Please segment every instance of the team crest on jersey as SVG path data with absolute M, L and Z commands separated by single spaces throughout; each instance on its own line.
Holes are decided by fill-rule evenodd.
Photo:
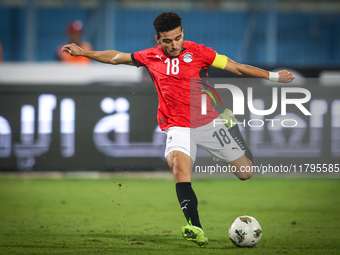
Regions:
M 187 63 L 188 63 L 192 62 L 193 58 L 193 53 L 189 52 L 188 52 L 184 54 L 183 57 L 183 61 Z

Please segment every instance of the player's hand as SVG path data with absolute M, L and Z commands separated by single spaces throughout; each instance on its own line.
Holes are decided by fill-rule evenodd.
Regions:
M 82 56 L 84 52 L 84 50 L 80 47 L 74 43 L 66 45 L 64 45 L 62 49 L 62 52 L 65 53 L 70 54 L 72 56 Z
M 287 71 L 287 70 L 283 70 L 278 72 L 279 74 L 279 82 L 285 83 L 289 83 L 293 81 L 295 78 L 293 73 Z

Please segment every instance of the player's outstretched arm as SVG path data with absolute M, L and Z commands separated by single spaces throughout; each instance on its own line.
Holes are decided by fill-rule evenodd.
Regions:
M 269 79 L 272 81 L 276 81 L 284 83 L 288 83 L 292 82 L 295 78 L 294 75 L 286 70 L 282 70 L 276 73 L 271 72 L 255 67 L 238 63 L 228 58 L 227 64 L 225 68 L 225 70 L 226 70 L 233 73 L 237 75 L 248 76 L 248 77 L 261 78 Z
M 63 53 L 72 55 L 73 56 L 81 56 L 89 58 L 99 62 L 116 65 L 120 64 L 133 65 L 134 65 L 134 63 L 131 57 L 131 53 L 123 53 L 115 50 L 99 51 L 88 51 L 83 49 L 77 45 L 73 43 L 72 44 L 68 44 L 63 46 L 62 51 Z

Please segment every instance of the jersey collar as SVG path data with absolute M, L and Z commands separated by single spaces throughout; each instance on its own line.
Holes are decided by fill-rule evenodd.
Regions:
M 182 52 L 181 50 L 180 54 L 186 50 L 188 48 L 183 47 Z M 162 47 L 163 53 L 167 56 L 169 56 L 169 54 L 165 53 Z

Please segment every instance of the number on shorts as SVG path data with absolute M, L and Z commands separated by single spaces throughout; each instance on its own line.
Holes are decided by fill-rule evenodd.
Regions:
M 224 146 L 224 144 L 230 144 L 231 141 L 230 140 L 228 136 L 227 135 L 226 131 L 222 128 L 221 128 L 217 134 L 217 131 L 214 132 L 212 136 L 217 138 L 217 139 L 221 145 L 223 148 Z

